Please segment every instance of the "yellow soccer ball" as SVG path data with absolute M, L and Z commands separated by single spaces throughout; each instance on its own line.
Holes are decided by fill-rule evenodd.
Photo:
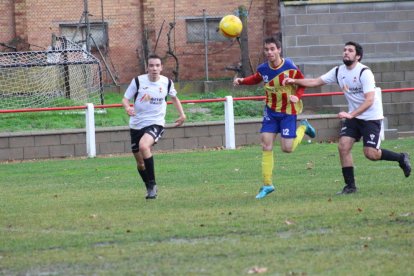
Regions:
M 222 35 L 228 38 L 234 38 L 239 37 L 242 31 L 243 26 L 241 21 L 238 16 L 232 15 L 225 15 L 221 20 L 219 24 L 219 30 Z

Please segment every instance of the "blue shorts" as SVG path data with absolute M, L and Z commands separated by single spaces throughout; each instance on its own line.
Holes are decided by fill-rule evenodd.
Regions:
M 296 138 L 297 121 L 297 117 L 298 116 L 284 113 L 276 112 L 265 106 L 264 111 L 262 125 L 260 132 L 273 133 L 277 134 L 280 133 L 282 138 Z

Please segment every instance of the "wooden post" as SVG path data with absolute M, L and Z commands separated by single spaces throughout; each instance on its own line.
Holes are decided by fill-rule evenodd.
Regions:
M 247 9 L 243 6 L 239 6 L 239 17 L 242 22 L 243 26 L 242 32 L 240 37 L 241 57 L 241 64 L 242 62 L 241 71 L 242 77 L 245 77 L 250 75 L 253 73 L 251 67 L 249 55 L 248 41 L 248 37 L 247 30 L 248 29 L 247 22 L 247 13 L 248 13 Z

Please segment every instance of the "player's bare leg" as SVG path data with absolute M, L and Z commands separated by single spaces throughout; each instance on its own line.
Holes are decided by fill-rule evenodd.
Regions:
M 370 147 L 364 147 L 363 150 L 365 157 L 370 160 L 375 161 L 380 160 L 382 155 L 382 153 L 381 149 L 378 149 Z
M 290 153 L 294 151 L 293 145 L 294 141 L 294 139 L 292 138 L 281 138 L 281 150 L 286 153 Z

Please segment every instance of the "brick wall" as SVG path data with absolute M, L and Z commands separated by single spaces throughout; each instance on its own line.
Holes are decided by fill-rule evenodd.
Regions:
M 28 12 L 26 2 L 25 0 L 18 0 L 14 1 L 14 10 L 15 30 L 16 36 L 24 40 L 28 40 L 28 20 L 27 22 Z M 13 3 L 10 3 L 10 7 L 13 8 Z
M 203 43 L 187 43 L 185 19 L 191 17 L 202 17 L 204 8 L 207 15 L 221 17 L 225 15 L 235 13 L 241 4 L 249 9 L 249 20 L 248 33 L 252 64 L 254 68 L 262 59 L 262 41 L 264 35 L 277 32 L 279 27 L 279 18 L 273 15 L 279 10 L 279 1 L 262 0 L 254 1 L 245 0 L 236 2 L 232 1 L 206 0 L 195 1 L 179 0 L 173 1 L 174 5 L 170 4 L 166 5 L 164 0 L 151 0 L 103 1 L 103 9 L 101 9 L 101 1 L 95 0 L 88 0 L 89 22 L 101 22 L 102 18 L 108 24 L 109 48 L 103 51 L 108 65 L 120 84 L 128 83 L 135 75 L 144 73 L 144 62 L 143 58 L 145 50 L 154 51 L 166 58 L 164 73 L 171 78 L 174 78 L 175 60 L 168 53 L 167 35 L 170 22 L 177 22 L 172 34 L 172 50 L 179 60 L 179 77 L 183 80 L 203 79 L 205 77 L 204 48 Z M 64 23 L 76 24 L 80 21 L 84 11 L 84 0 L 67 1 L 41 0 L 0 0 L 0 9 L 2 13 L 0 21 L 2 27 L 0 31 L 0 42 L 6 43 L 17 36 L 27 42 L 31 50 L 40 50 L 45 49 L 50 45 L 52 33 L 59 35 L 60 31 L 59 24 Z M 226 66 L 238 64 L 240 57 L 240 48 L 237 42 L 228 42 L 214 43 L 209 43 L 209 74 L 211 78 L 233 77 L 234 72 L 226 70 Z M 105 82 L 112 82 L 108 74 L 104 74 Z M 100 53 L 93 52 L 98 58 Z
M 175 70 L 175 61 L 171 56 L 165 55 L 168 50 L 167 38 L 168 23 L 175 22 L 176 24 L 172 33 L 174 42 L 172 50 L 178 59 L 179 65 L 179 80 L 193 80 L 204 79 L 206 75 L 205 68 L 205 47 L 203 43 L 187 43 L 187 34 L 186 19 L 195 17 L 202 18 L 204 9 L 207 17 L 221 17 L 228 14 L 233 14 L 238 11 L 239 6 L 243 6 L 249 10 L 249 15 L 248 26 L 244 26 L 248 31 L 250 56 L 253 69 L 263 60 L 262 49 L 262 43 L 264 36 L 279 31 L 279 18 L 274 15 L 279 8 L 278 1 L 272 1 L 266 0 L 254 1 L 250 7 L 251 1 L 246 0 L 240 1 L 203 0 L 190 2 L 185 0 L 175 0 L 175 7 L 171 5 L 163 5 L 164 0 L 153 0 L 152 2 L 155 7 L 153 25 L 147 25 L 154 35 L 151 38 L 149 49 L 154 49 L 159 34 L 160 34 L 157 46 L 157 53 L 167 57 L 164 67 L 164 73 L 173 79 L 172 71 Z M 240 48 L 237 42 L 225 41 L 227 42 L 209 42 L 208 49 L 209 55 L 208 60 L 209 78 L 213 79 L 222 78 L 229 78 L 234 76 L 234 72 L 224 69 L 228 66 L 232 66 L 237 65 L 240 61 Z M 152 21 L 145 19 L 153 13 L 144 13 L 144 22 L 150 22 Z M 164 20 L 165 22 L 163 29 L 161 27 Z
M 8 24 L 2 24 L 2 34 L 4 29 L 15 36 L 24 40 L 30 45 L 30 50 L 45 50 L 51 43 L 52 34 L 61 35 L 59 25 L 63 23 L 68 24 L 76 24 L 80 22 L 85 22 L 84 11 L 84 0 L 62 1 L 58 2 L 51 0 L 24 0 L 8 1 L 4 0 L 0 2 L 2 13 L 1 21 L 7 20 L 3 15 L 3 10 L 6 14 L 11 14 Z M 93 0 L 88 0 L 89 22 L 101 22 L 104 15 L 104 21 L 108 23 L 109 46 L 106 57 L 106 61 L 112 68 L 114 74 L 118 76 L 118 81 L 123 82 L 129 81 L 139 70 L 140 63 L 139 58 L 142 36 L 141 8 L 140 1 L 136 0 L 126 1 L 104 1 L 104 10 L 101 9 L 101 1 Z M 2 36 L 0 42 L 6 42 L 13 38 Z M 96 50 L 94 53 L 96 57 L 100 58 L 99 54 Z M 104 78 L 109 82 L 109 77 L 104 74 Z M 4 1 L 9 2 L 4 5 Z
M 103 20 L 108 23 L 109 48 L 105 51 L 108 65 L 121 84 L 129 83 L 133 76 L 144 72 L 144 43 L 148 38 L 148 50 L 153 51 L 159 37 L 156 51 L 166 58 L 164 73 L 172 79 L 176 61 L 167 53 L 167 34 L 170 22 L 176 22 L 172 36 L 172 49 L 179 60 L 179 80 L 196 80 L 205 78 L 204 47 L 202 43 L 187 43 L 185 19 L 191 17 L 201 17 L 204 9 L 208 16 L 221 16 L 235 12 L 241 4 L 249 10 L 248 17 L 249 56 L 253 70 L 263 60 L 262 41 L 265 36 L 279 33 L 282 29 L 282 38 L 285 55 L 294 58 L 295 62 L 316 62 L 339 59 L 338 47 L 341 48 L 345 40 L 357 40 L 365 46 L 366 58 L 401 57 L 414 57 L 414 32 L 412 27 L 414 23 L 414 1 L 376 1 L 372 3 L 363 3 L 331 1 L 319 1 L 324 4 L 313 4 L 318 1 L 277 1 L 267 0 L 251 1 L 247 0 L 239 1 L 202 0 L 190 2 L 186 0 L 173 1 L 174 5 L 166 5 L 164 0 L 152 0 L 104 1 L 102 9 L 100 0 L 88 0 L 90 21 L 99 22 Z M 32 50 L 45 49 L 50 43 L 52 33 L 59 34 L 59 23 L 78 23 L 83 13 L 84 0 L 63 1 L 41 0 L 1 0 L 0 7 L 2 11 L 0 37 L 0 42 L 7 42 L 16 36 L 28 41 Z M 209 43 L 209 77 L 213 79 L 233 76 L 234 72 L 224 69 L 230 65 L 237 65 L 240 58 L 240 49 L 237 42 Z M 104 79 L 109 82 L 108 74 L 104 74 Z
M 0 26 L 2 26 L 0 29 L 0 42 L 5 43 L 9 41 L 15 37 L 15 33 L 14 29 L 5 26 L 12 26 L 14 21 L 14 9 L 10 9 L 14 6 L 12 4 L 13 0 L 1 0 L 0 3 L 0 9 L 1 13 L 0 20 Z

